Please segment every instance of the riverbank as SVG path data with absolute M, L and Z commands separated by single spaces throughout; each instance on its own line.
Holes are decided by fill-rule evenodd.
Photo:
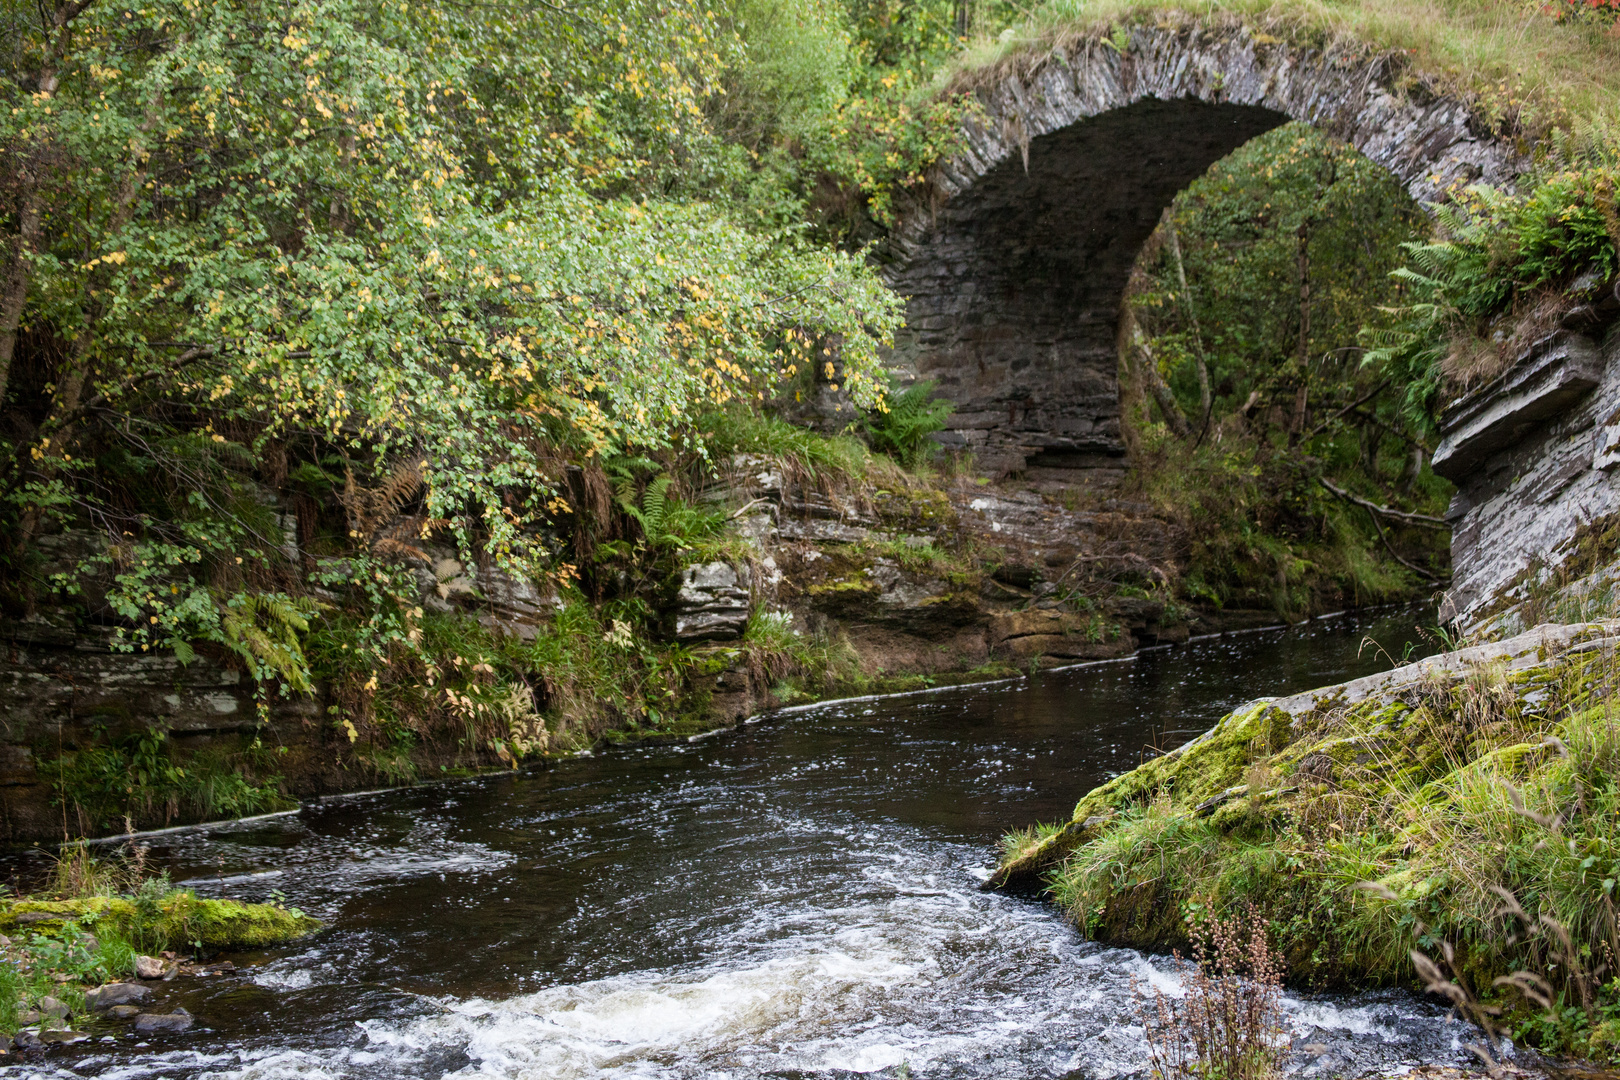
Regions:
M 404 639 L 380 646 L 351 612 L 371 603 L 364 596 L 333 592 L 299 635 L 313 678 L 307 691 L 254 678 L 239 655 L 200 643 L 191 656 L 121 650 L 116 622 L 97 606 L 106 582 L 83 577 L 79 594 L 0 621 L 0 709 L 10 720 L 0 739 L 0 841 L 53 843 L 275 812 L 327 795 L 511 770 L 604 745 L 687 741 L 775 708 L 836 698 L 968 684 L 1107 658 L 1201 634 L 1277 625 L 1285 616 L 1262 604 L 1272 577 L 1258 568 L 1257 588 L 1222 608 L 1189 595 L 1187 533 L 1176 517 L 1107 487 L 1096 490 L 900 469 L 849 439 L 755 421 L 720 468 L 689 478 L 688 502 L 718 523 L 712 532 L 634 566 L 644 580 L 614 584 L 620 596 L 597 599 L 547 578 L 518 579 L 491 565 L 464 564 L 428 542 L 400 551 L 394 572 L 415 582 L 402 610 Z M 1367 598 L 1361 583 L 1325 562 L 1294 620 Z M 66 531 L 52 536 L 55 572 L 68 575 L 95 546 L 95 538 Z M 289 561 L 325 565 L 288 527 Z M 601 575 L 617 563 L 599 551 L 586 566 Z
M 191 889 L 173 887 L 166 872 L 148 873 L 144 850 L 97 857 L 84 844 L 66 848 L 54 864 L 50 879 L 33 892 L 0 898 L 0 1036 L 19 1051 L 86 1041 L 97 1035 L 133 1034 L 138 1037 L 189 1031 L 195 1019 L 182 1007 L 165 1010 L 174 980 L 224 975 L 236 970 L 233 962 L 208 963 L 212 955 L 278 946 L 315 933 L 323 924 L 284 902 L 246 903 L 224 898 L 201 898 Z
M 1171 961 L 1083 941 L 1051 905 L 1016 902 L 979 890 L 996 838 L 1009 821 L 1064 812 L 1064 783 L 1094 784 L 1139 761 L 1140 747 L 1271 686 L 1293 691 L 1368 674 L 1380 665 L 1356 646 L 1368 634 L 1400 653 L 1418 619 L 1404 611 L 1210 639 L 1002 683 L 837 702 L 775 713 L 724 736 L 661 746 L 637 745 L 557 762 L 556 767 L 314 802 L 299 813 L 150 837 L 149 860 L 199 896 L 266 900 L 274 889 L 332 929 L 290 946 L 234 956 L 237 972 L 163 984 L 198 1021 L 192 1031 L 139 1049 L 134 1038 L 51 1050 L 50 1066 L 175 1080 L 269 1070 L 363 1077 L 476 1072 L 614 1075 L 660 1070 L 674 1080 L 836 1071 L 990 1080 L 1008 1075 L 1129 1074 L 1143 1059 L 1131 981 L 1180 979 Z M 1329 1046 L 1326 1075 L 1363 1076 L 1411 1060 L 1458 1063 L 1444 1011 L 1403 992 L 1289 995 L 1289 1022 L 1299 1042 Z M 6 860 L 14 867 L 44 865 L 37 854 Z
M 1619 869 L 1612 846 L 1620 731 L 1612 703 L 1620 683 L 1620 621 L 1544 626 L 1507 640 L 1448 653 L 1337 686 L 1240 706 L 1195 740 L 1099 786 L 1079 801 L 1070 820 L 1009 835 L 995 880 L 1000 886 L 1043 886 L 1083 932 L 1099 940 L 1156 950 L 1186 946 L 1189 921 L 1255 904 L 1287 960 L 1290 979 L 1302 985 L 1411 984 L 1414 946 L 1435 958 L 1446 978 L 1507 1006 L 1516 1038 L 1549 1051 L 1611 1059 L 1620 1047 L 1620 986 L 1605 967 L 1617 944 L 1612 894 Z M 1535 992 L 1522 996 L 1496 980 L 1511 976 Z M 1534 993 L 1550 995 L 1554 1009 L 1531 1005 Z

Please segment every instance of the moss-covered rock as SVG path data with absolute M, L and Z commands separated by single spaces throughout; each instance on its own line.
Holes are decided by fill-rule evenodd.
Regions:
M 1116 943 L 1161 949 L 1185 944 L 1189 917 L 1255 904 L 1269 921 L 1296 982 L 1410 981 L 1410 949 L 1447 940 L 1457 949 L 1457 970 L 1477 987 L 1535 960 L 1544 966 L 1555 947 L 1546 915 L 1594 957 L 1603 955 L 1620 859 L 1612 838 L 1620 812 L 1620 724 L 1611 705 L 1620 682 L 1620 623 L 1541 627 L 1511 640 L 1440 656 L 1362 680 L 1283 699 L 1253 701 L 1231 712 L 1200 738 L 1090 791 L 1068 821 L 1008 836 L 997 883 L 1041 882 L 1082 931 Z M 1530 921 L 1503 909 L 1509 893 Z
M 63 900 L 20 899 L 0 906 L 0 932 L 12 934 L 22 929 L 47 934 L 59 931 L 70 922 L 86 928 L 107 927 L 131 942 L 165 943 L 164 947 L 195 948 L 206 951 L 260 948 L 306 936 L 321 928 L 321 923 L 297 909 L 278 905 L 200 898 L 188 890 L 177 890 L 146 903 L 127 897 L 98 896 Z

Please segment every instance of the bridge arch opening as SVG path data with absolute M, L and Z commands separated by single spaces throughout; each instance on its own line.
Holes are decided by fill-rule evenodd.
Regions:
M 895 350 L 894 366 L 906 376 L 931 380 L 956 409 L 939 438 L 947 451 L 972 453 L 977 473 L 1092 485 L 1124 474 L 1126 446 L 1120 427 L 1117 333 L 1121 302 L 1138 254 L 1176 194 L 1244 143 L 1291 120 L 1305 121 L 1346 142 L 1392 173 L 1418 203 L 1438 201 L 1453 186 L 1479 180 L 1509 185 L 1525 165 L 1518 149 L 1479 128 L 1464 103 L 1411 93 L 1396 62 L 1372 52 L 1312 51 L 1255 39 L 1248 30 L 1148 27 L 1134 30 L 1126 50 L 1087 40 L 1027 70 L 1009 72 L 979 95 L 983 113 L 964 130 L 964 149 L 937 171 L 931 187 L 901 219 L 886 249 L 889 282 L 907 301 L 907 323 Z

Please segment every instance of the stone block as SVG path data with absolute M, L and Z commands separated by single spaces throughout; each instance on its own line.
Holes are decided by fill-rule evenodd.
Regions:
M 747 567 L 735 567 L 725 561 L 688 566 L 682 574 L 676 601 L 675 626 L 676 638 L 686 641 L 738 638 L 746 627 L 752 605 L 751 576 Z

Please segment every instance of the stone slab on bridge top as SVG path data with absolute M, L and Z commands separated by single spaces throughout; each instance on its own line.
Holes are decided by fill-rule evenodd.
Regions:
M 1419 204 L 1439 202 L 1455 187 L 1479 181 L 1510 187 L 1529 161 L 1512 141 L 1483 128 L 1466 102 L 1429 91 L 1400 54 L 1351 45 L 1297 45 L 1236 24 L 1216 26 L 1185 20 L 1130 28 L 1124 47 L 1095 36 L 1082 37 L 978 76 L 980 111 L 966 121 L 957 153 L 937 167 L 920 196 L 906 209 L 879 252 L 888 281 L 907 301 L 907 325 L 897 341 L 893 366 L 920 379 L 932 379 L 956 409 L 940 439 L 948 448 L 971 451 L 983 473 L 1078 476 L 1073 470 L 1122 466 L 1116 335 L 1121 299 L 1139 250 L 1177 192 L 1247 140 L 1290 120 L 1306 121 L 1351 144 L 1395 175 Z

